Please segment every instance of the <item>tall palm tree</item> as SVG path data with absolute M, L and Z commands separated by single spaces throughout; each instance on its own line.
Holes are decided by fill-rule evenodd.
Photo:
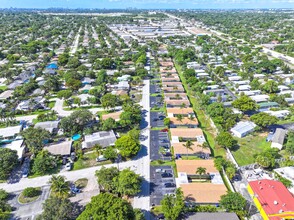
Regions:
M 197 172 L 195 173 L 200 175 L 200 179 L 203 179 L 201 178 L 202 176 L 202 175 L 206 173 L 206 168 L 202 167 L 198 167 L 196 171 Z
M 51 184 L 50 188 L 52 192 L 56 197 L 63 198 L 67 198 L 70 190 L 68 182 L 67 183 L 64 176 L 61 176 L 53 175 L 50 180 L 49 183 Z
M 187 152 L 187 157 L 188 155 L 188 150 L 193 150 L 192 146 L 194 145 L 191 140 L 187 140 L 185 144 L 182 145 L 186 148 Z

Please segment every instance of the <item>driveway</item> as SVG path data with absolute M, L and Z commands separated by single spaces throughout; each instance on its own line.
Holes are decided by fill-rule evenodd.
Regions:
M 35 201 L 31 203 L 27 204 L 20 204 L 18 201 L 18 197 L 22 191 L 18 191 L 14 193 L 13 194 L 9 200 L 8 203 L 12 205 L 15 209 L 12 213 L 12 219 L 16 220 L 32 220 L 36 218 L 36 216 L 42 213 L 42 205 L 45 200 L 49 197 L 50 190 L 50 186 L 46 186 L 42 187 L 42 193 L 40 197 Z

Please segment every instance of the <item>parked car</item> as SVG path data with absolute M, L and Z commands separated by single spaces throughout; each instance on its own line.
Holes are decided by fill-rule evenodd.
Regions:
M 76 153 L 74 152 L 72 152 L 70 156 L 72 161 L 75 161 L 76 157 Z
M 176 187 L 176 184 L 172 183 L 166 183 L 163 185 L 167 188 L 172 188 Z
M 163 169 L 156 169 L 155 172 L 158 173 L 164 173 L 166 171 Z
M 24 171 L 23 169 L 22 176 L 23 178 L 27 178 L 29 173 L 29 169 L 25 169 Z
M 69 162 L 68 161 L 67 157 L 63 157 L 62 162 L 63 165 L 65 165 Z
M 100 156 L 96 158 L 96 162 L 100 162 L 108 160 L 102 155 L 100 155 Z
M 71 163 L 67 163 L 65 167 L 65 170 L 70 171 L 72 168 L 72 164 Z
M 170 173 L 162 173 L 161 176 L 163 178 L 167 178 L 172 177 L 174 176 Z

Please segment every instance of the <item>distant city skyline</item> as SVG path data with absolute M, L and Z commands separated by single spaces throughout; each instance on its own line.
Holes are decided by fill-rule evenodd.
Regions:
M 53 7 L 58 8 L 90 8 L 123 9 L 131 7 L 141 9 L 242 9 L 249 8 L 247 9 L 270 8 L 294 8 L 294 0 L 81 0 L 14 0 L 0 0 L 0 8 L 8 8 L 12 7 L 19 8 L 49 8 Z

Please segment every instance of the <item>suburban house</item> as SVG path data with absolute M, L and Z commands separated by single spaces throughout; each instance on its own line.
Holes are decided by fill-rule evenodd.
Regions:
M 119 112 L 115 112 L 102 115 L 102 120 L 107 120 L 105 119 L 111 118 L 115 120 L 115 121 L 119 121 L 120 120 L 120 116 L 122 112 L 120 110 Z
M 184 108 L 167 108 L 167 116 L 171 118 L 172 117 L 177 117 L 177 115 L 181 115 L 185 117 L 188 117 L 192 115 L 194 117 L 196 117 L 192 108 L 188 107 Z
M 290 181 L 291 181 L 292 185 L 292 186 L 287 189 L 293 194 L 294 194 L 294 167 L 292 166 L 288 166 L 290 167 L 283 167 L 275 169 L 274 168 L 274 173 L 276 173 L 284 178 L 285 178 Z
M 211 220 L 215 219 L 220 220 L 239 220 L 239 218 L 236 213 L 228 212 L 197 212 L 189 216 L 186 220 Z
M 213 89 L 209 90 L 206 90 L 202 92 L 206 95 L 208 95 L 212 94 L 214 96 L 221 96 L 225 95 L 225 90 L 223 89 Z
M 170 130 L 173 144 L 174 143 L 178 143 L 182 141 L 188 141 L 186 140 L 196 141 L 200 143 L 206 142 L 205 141 L 205 137 L 204 137 L 202 129 L 198 128 L 171 128 Z
M 72 141 L 65 141 L 60 143 L 54 144 L 44 147 L 44 150 L 49 150 L 47 151 L 53 155 L 60 156 L 69 156 L 71 154 L 72 150 Z
M 192 142 L 192 144 L 191 149 L 187 149 L 184 145 L 185 145 L 185 142 L 181 142 L 179 143 L 172 143 L 173 148 L 175 157 L 176 156 L 184 156 L 188 154 L 189 155 L 204 156 L 208 156 L 212 153 L 211 152 L 209 148 L 202 148 L 202 144 L 204 143 Z
M 113 130 L 109 130 L 111 131 L 102 131 L 94 133 L 89 135 L 85 135 L 84 140 L 82 144 L 82 149 L 91 148 L 93 147 L 97 144 L 101 145 L 104 149 L 105 148 L 109 146 L 113 146 L 114 145 L 117 138 Z
M 169 107 L 188 107 L 190 106 L 190 102 L 187 98 L 186 100 L 184 99 L 172 99 L 166 98 L 168 99 L 165 99 L 166 106 Z
M 286 135 L 287 131 L 281 128 L 277 128 L 274 134 L 272 139 L 271 148 L 278 148 L 280 151 L 283 147 L 284 142 Z
M 182 85 L 179 85 L 175 86 L 166 86 L 161 89 L 165 92 L 163 93 L 176 93 L 174 92 L 179 93 L 184 93 L 185 91 Z
M 7 90 L 3 92 L 0 94 L 0 100 L 5 100 L 9 99 L 13 96 L 13 92 L 15 91 L 12 90 Z
M 238 122 L 232 129 L 231 127 L 231 132 L 232 132 L 234 136 L 241 138 L 246 136 L 248 134 L 254 131 L 254 130 L 256 126 L 256 124 L 250 121 L 242 121 Z
M 17 153 L 19 161 L 20 160 L 22 159 L 25 153 L 26 149 L 24 142 L 24 140 L 17 140 L 13 141 L 10 143 L 8 143 L 0 146 L 2 147 L 0 148 L 8 148 L 12 150 L 15 150 Z
M 180 120 L 178 118 L 174 117 L 170 117 L 169 120 L 170 118 L 170 123 L 169 127 L 172 128 L 182 127 L 197 128 L 198 126 L 198 122 L 197 118 L 194 117 L 193 119 L 191 118 L 185 117 Z
M 270 108 L 280 107 L 279 106 L 279 104 L 275 102 L 261 102 L 263 103 L 258 103 L 259 107 L 259 111 L 261 112 L 270 110 Z
M 185 201 L 189 204 L 206 204 L 217 205 L 222 195 L 226 195 L 227 189 L 223 182 L 218 170 L 215 168 L 213 160 L 176 160 L 176 165 L 178 174 L 178 178 L 176 180 L 177 187 L 181 187 L 185 198 Z M 200 167 L 205 168 L 205 173 L 201 174 L 197 173 L 197 168 Z M 206 181 L 204 183 L 202 179 Z
M 59 121 L 46 121 L 44 122 L 40 122 L 36 123 L 34 127 L 36 128 L 40 128 L 44 129 L 48 131 L 52 134 L 56 134 L 58 131 L 58 129 Z
M 6 140 L 14 140 L 18 136 L 22 129 L 22 126 L 20 125 L 16 126 L 13 126 L 4 128 L 0 128 L 0 138 L 2 142 Z
M 293 219 L 294 215 L 293 211 L 294 209 L 294 197 L 289 191 L 281 182 L 273 180 L 263 179 L 249 182 L 247 188 L 249 193 L 253 198 L 253 200 L 257 208 L 261 215 L 264 220 Z

